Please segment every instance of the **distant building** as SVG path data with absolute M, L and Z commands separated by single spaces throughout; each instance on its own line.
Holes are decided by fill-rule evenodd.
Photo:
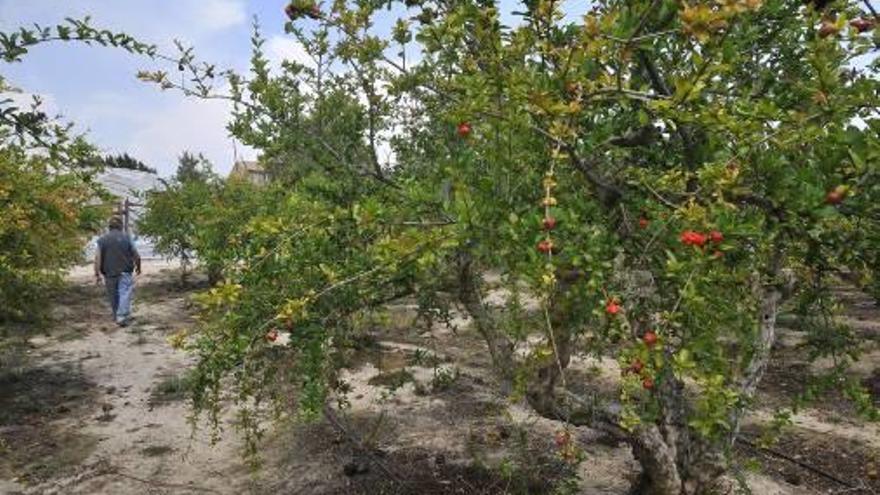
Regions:
M 265 185 L 269 183 L 269 176 L 263 165 L 256 161 L 237 161 L 234 165 L 228 177 L 229 179 L 244 180 L 248 181 L 256 185 Z

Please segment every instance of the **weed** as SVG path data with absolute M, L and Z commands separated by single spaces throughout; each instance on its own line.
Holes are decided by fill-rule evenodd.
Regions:
M 441 391 L 449 389 L 458 379 L 460 375 L 460 370 L 456 367 L 447 367 L 435 366 L 431 383 L 433 391 Z
M 168 403 L 181 400 L 187 397 L 190 393 L 193 387 L 194 379 L 191 372 L 186 372 L 181 374 L 173 374 L 167 375 L 157 384 L 152 388 L 150 399 L 150 404 L 153 405 Z

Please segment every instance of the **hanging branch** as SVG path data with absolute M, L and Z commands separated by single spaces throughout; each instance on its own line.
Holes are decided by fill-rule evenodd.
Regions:
M 11 33 L 0 32 L 0 59 L 9 62 L 20 62 L 30 49 L 38 45 L 61 41 L 67 42 L 72 41 L 81 42 L 89 45 L 93 43 L 103 46 L 109 46 L 121 48 L 130 53 L 143 54 L 153 58 L 158 55 L 158 50 L 155 45 L 144 43 L 139 41 L 127 34 L 97 29 L 90 24 L 91 18 L 87 16 L 81 20 L 70 18 L 65 19 L 66 23 L 52 27 L 35 24 L 33 29 L 22 28 Z

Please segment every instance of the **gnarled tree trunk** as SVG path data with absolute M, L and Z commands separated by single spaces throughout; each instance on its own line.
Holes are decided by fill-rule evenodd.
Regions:
M 459 252 L 457 261 L 458 277 L 458 299 L 474 322 L 475 328 L 485 341 L 488 347 L 495 369 L 503 380 L 505 388 L 509 388 L 512 384 L 514 368 L 514 346 L 508 337 L 499 329 L 495 318 L 483 300 L 481 292 L 482 277 L 474 266 L 473 258 L 469 252 L 463 250 Z
M 620 427 L 614 405 L 603 403 L 598 400 L 575 396 L 558 386 L 565 368 L 569 365 L 574 346 L 574 330 L 566 325 L 567 309 L 564 295 L 572 281 L 561 277 L 549 314 L 556 356 L 540 363 L 526 386 L 526 397 L 530 406 L 539 414 L 548 418 L 599 429 L 629 443 L 642 469 L 639 479 L 632 489 L 633 495 L 705 495 L 715 493 L 725 484 L 726 453 L 735 441 L 746 405 L 754 395 L 769 361 L 772 347 L 776 337 L 776 316 L 784 291 L 776 286 L 756 287 L 761 301 L 758 341 L 737 384 L 741 402 L 729 415 L 731 430 L 728 438 L 711 440 L 702 438 L 687 425 L 691 406 L 682 381 L 670 372 L 659 381 L 654 393 L 660 405 L 659 421 L 643 424 L 628 432 Z M 461 252 L 458 261 L 459 301 L 473 319 L 476 329 L 487 343 L 493 362 L 506 387 L 511 385 L 516 362 L 513 343 L 501 330 L 491 310 L 483 301 L 480 290 L 481 278 L 469 253 Z M 778 254 L 771 263 L 770 276 L 775 279 L 780 272 Z
M 661 407 L 660 421 L 655 424 L 640 425 L 636 430 L 631 441 L 634 455 L 639 462 L 643 470 L 638 483 L 633 489 L 633 494 L 662 495 L 705 495 L 719 492 L 724 482 L 727 460 L 724 453 L 735 443 L 746 407 L 753 397 L 766 369 L 776 337 L 776 320 L 780 302 L 786 290 L 775 286 L 759 287 L 761 305 L 758 317 L 759 336 L 756 345 L 740 378 L 736 383 L 739 395 L 739 404 L 727 415 L 731 430 L 726 439 L 712 440 L 701 438 L 687 426 L 689 401 L 684 392 L 684 384 L 672 375 L 662 381 L 656 391 Z M 771 264 L 770 276 L 774 279 L 781 273 L 778 254 Z

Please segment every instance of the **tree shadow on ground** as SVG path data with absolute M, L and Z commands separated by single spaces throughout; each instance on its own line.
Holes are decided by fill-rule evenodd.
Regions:
M 9 479 L 15 478 L 26 484 L 38 483 L 73 469 L 83 461 L 93 450 L 98 440 L 93 436 L 80 434 L 69 428 L 61 428 L 57 423 L 63 420 L 76 420 L 93 411 L 96 406 L 97 387 L 71 366 L 57 367 L 38 367 L 0 372 L 0 453 L 0 478 Z

